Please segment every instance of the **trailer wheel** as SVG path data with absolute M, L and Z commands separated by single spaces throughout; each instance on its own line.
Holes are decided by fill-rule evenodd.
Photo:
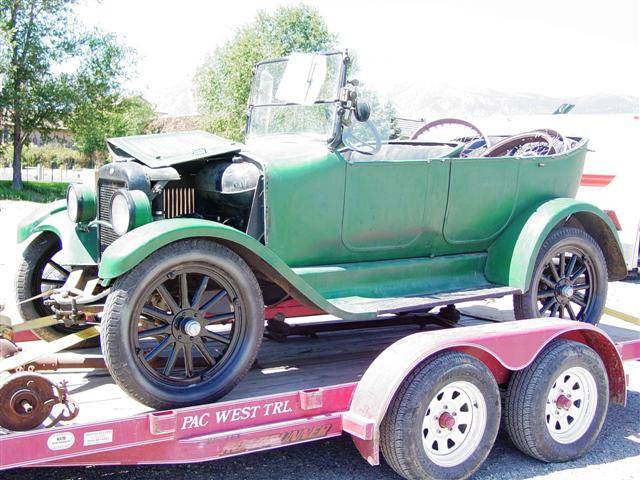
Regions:
M 485 365 L 473 356 L 449 350 L 433 357 L 407 377 L 398 391 L 381 425 L 381 450 L 386 461 L 398 474 L 408 479 L 464 479 L 472 475 L 486 459 L 493 445 L 499 428 L 501 404 L 498 387 L 494 378 Z
M 508 385 L 505 401 L 505 417 L 507 430 L 514 444 L 524 453 L 545 462 L 564 462 L 580 457 L 593 445 L 603 425 L 608 408 L 609 390 L 607 374 L 602 361 L 596 352 L 583 344 L 567 340 L 556 340 L 546 347 L 530 366 L 513 374 Z
M 552 231 L 541 246 L 533 271 L 529 290 L 523 294 L 514 295 L 514 313 L 516 319 L 526 319 L 540 317 L 556 317 L 580 321 L 596 325 L 599 321 L 604 309 L 607 294 L 608 278 L 606 261 L 599 245 L 587 232 L 578 228 L 562 227 Z
M 115 282 L 107 299 L 103 315 L 101 339 L 107 367 L 118 385 L 133 398 L 148 406 L 160 409 L 193 405 L 215 401 L 225 395 L 243 378 L 254 362 L 264 331 L 264 303 L 256 278 L 245 262 L 231 250 L 215 242 L 199 239 L 192 239 L 172 243 L 155 252 Z
M 60 251 L 61 247 L 59 238 L 53 234 L 45 232 L 33 240 L 25 249 L 18 265 L 15 281 L 15 288 L 18 312 L 25 322 L 54 314 L 52 310 L 44 303 L 45 297 L 29 301 L 24 301 L 49 290 L 61 287 L 65 283 L 70 271 L 53 260 L 56 254 Z M 84 329 L 84 326 L 70 327 L 63 325 L 56 325 L 33 330 L 40 339 L 50 342 Z M 98 345 L 97 337 L 86 340 L 73 348 L 94 347 Z

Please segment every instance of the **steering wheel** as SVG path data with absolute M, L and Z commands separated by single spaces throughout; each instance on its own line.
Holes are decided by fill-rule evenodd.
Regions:
M 364 139 L 358 134 L 354 133 L 354 124 L 344 128 L 342 136 L 343 144 L 349 149 L 365 155 L 374 155 L 380 151 L 382 144 L 381 137 L 373 123 L 370 120 L 365 122 L 360 122 L 366 126 L 373 137 L 373 140 Z
M 422 135 L 438 128 L 450 125 L 462 126 L 474 132 L 474 138 L 466 143 L 460 155 L 464 157 L 468 156 L 473 152 L 482 148 L 487 148 L 491 146 L 488 136 L 485 134 L 477 127 L 471 123 L 465 120 L 454 118 L 443 118 L 429 122 L 423 125 L 413 133 L 409 140 L 416 140 Z
M 527 156 L 550 155 L 557 153 L 553 138 L 546 133 L 538 131 L 523 133 L 504 139 L 488 149 L 482 154 L 482 157 L 519 156 Z

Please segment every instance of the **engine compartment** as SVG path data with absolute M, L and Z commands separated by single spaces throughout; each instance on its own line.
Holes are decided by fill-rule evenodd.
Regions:
M 98 171 L 98 208 L 100 219 L 108 221 L 110 200 L 117 189 L 140 190 L 149 196 L 152 206 L 153 219 L 158 220 L 183 217 L 200 218 L 214 221 L 230 226 L 249 234 L 260 241 L 264 236 L 262 190 L 262 171 L 260 166 L 246 157 L 233 153 L 182 163 L 171 167 L 151 168 L 133 159 L 120 160 L 106 165 Z M 101 225 L 101 236 L 110 236 L 108 227 Z

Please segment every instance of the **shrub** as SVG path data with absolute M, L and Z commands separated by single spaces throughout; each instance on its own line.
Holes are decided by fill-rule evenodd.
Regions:
M 46 167 L 56 167 L 65 166 L 68 168 L 75 166 L 84 166 L 85 160 L 81 152 L 57 143 L 49 143 L 41 146 L 33 145 L 24 146 L 22 153 L 22 166 L 35 166 L 40 164 Z M 12 149 L 10 146 L 1 152 L 3 164 L 10 166 L 12 162 Z

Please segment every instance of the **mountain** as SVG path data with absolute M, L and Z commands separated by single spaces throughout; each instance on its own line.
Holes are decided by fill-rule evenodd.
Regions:
M 496 115 L 517 115 L 550 114 L 562 103 L 569 103 L 577 105 L 571 113 L 590 114 L 623 113 L 637 113 L 639 109 L 639 99 L 635 96 L 604 93 L 571 97 L 554 97 L 525 93 L 511 93 L 493 90 L 479 90 L 475 91 L 451 87 L 434 87 L 423 89 L 415 85 L 397 88 L 393 96 L 398 117 L 421 118 L 429 119 L 449 116 L 464 117 L 482 117 Z

